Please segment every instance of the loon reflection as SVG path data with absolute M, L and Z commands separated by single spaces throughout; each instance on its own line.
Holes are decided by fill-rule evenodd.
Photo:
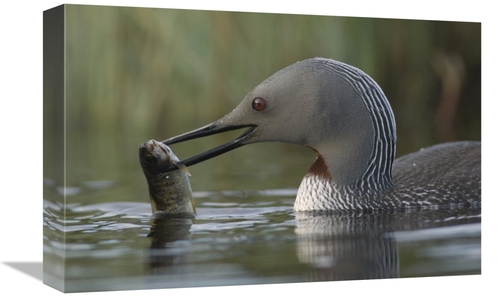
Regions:
M 370 213 L 348 212 L 329 214 L 323 214 L 302 212 L 296 214 L 297 254 L 298 259 L 301 263 L 310 265 L 314 269 L 305 273 L 304 277 L 306 281 L 351 280 L 393 278 L 399 277 L 399 260 L 397 240 L 395 236 L 395 231 L 406 231 L 480 222 L 480 209 L 471 209 L 467 210 L 447 210 L 398 213 L 380 212 Z
M 297 261 L 305 265 L 302 273 L 291 281 L 327 281 L 395 278 L 400 277 L 400 263 L 397 231 L 410 231 L 481 222 L 481 209 L 461 209 L 459 210 L 436 210 L 400 213 L 378 211 L 369 213 L 353 212 L 320 213 L 316 212 L 295 212 L 295 239 Z M 192 235 L 193 220 L 178 218 L 152 219 L 151 229 L 148 237 L 152 238 L 149 256 L 149 266 L 153 274 L 186 275 L 192 272 L 191 245 L 196 243 L 196 233 Z M 247 271 L 257 275 L 270 272 L 254 265 L 250 266 L 245 262 L 241 262 Z M 276 263 L 277 267 L 284 263 Z

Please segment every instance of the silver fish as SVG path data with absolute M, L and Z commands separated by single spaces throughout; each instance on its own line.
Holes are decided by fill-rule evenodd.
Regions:
M 177 157 L 168 146 L 155 140 L 150 140 L 140 144 L 139 153 L 140 163 L 148 184 L 151 204 L 153 212 L 156 216 L 160 215 L 188 216 L 192 217 L 196 214 L 195 205 L 189 180 L 190 173 L 185 165 L 179 161 Z M 180 169 L 165 173 L 162 171 L 173 165 Z

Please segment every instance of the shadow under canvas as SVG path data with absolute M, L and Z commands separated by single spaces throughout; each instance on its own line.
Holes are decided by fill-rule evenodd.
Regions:
M 4 264 L 15 269 L 28 275 L 40 281 L 43 281 L 43 263 L 41 262 L 6 262 L 2 263 Z

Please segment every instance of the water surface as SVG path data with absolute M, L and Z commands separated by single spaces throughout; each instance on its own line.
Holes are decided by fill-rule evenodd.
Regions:
M 152 219 L 150 204 L 142 202 L 69 203 L 65 209 L 58 203 L 44 202 L 44 281 L 53 286 L 61 286 L 64 277 L 64 291 L 87 291 L 184 287 L 367 279 L 475 274 L 481 274 L 481 219 L 480 210 L 433 211 L 409 213 L 367 213 L 349 212 L 315 215 L 292 212 L 296 190 L 292 189 L 202 192 L 194 192 L 198 215 L 195 219 Z M 66 219 L 61 218 L 65 210 Z

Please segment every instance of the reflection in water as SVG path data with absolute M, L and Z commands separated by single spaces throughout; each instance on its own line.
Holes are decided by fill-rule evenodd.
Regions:
M 374 215 L 366 215 L 355 213 L 345 213 L 329 215 L 318 215 L 300 213 L 296 214 L 297 224 L 296 232 L 297 236 L 297 255 L 300 262 L 312 265 L 315 269 L 307 274 L 308 281 L 342 280 L 385 278 L 399 277 L 399 263 L 397 247 L 393 238 L 385 234 L 392 231 L 384 226 L 384 216 Z
M 292 213 L 294 195 L 258 196 L 253 192 L 250 200 L 241 195 L 199 193 L 196 197 L 199 207 L 196 219 L 151 217 L 151 207 L 149 203 L 120 202 L 102 203 L 84 205 L 76 203 L 65 205 L 44 200 L 44 282 L 66 292 L 248 284 L 281 283 L 442 275 L 479 274 L 481 269 L 480 232 L 481 210 L 447 211 L 433 211 L 410 213 L 368 213 L 346 212 L 330 214 Z
M 298 260 L 302 263 L 311 265 L 314 269 L 307 272 L 305 277 L 310 281 L 369 279 L 390 278 L 399 277 L 399 261 L 398 248 L 394 231 L 409 230 L 419 230 L 423 228 L 432 228 L 469 223 L 480 222 L 480 210 L 456 210 L 428 211 L 404 213 L 388 213 L 384 212 L 372 213 L 347 212 L 328 214 L 296 213 L 297 254 Z
M 191 234 L 190 229 L 193 223 L 192 219 L 178 218 L 156 218 L 151 220 L 151 229 L 148 235 L 151 239 L 151 247 L 149 255 L 149 262 L 152 274 L 156 274 L 165 273 L 165 270 L 179 263 L 185 263 L 190 252 L 188 242 L 191 238 Z

